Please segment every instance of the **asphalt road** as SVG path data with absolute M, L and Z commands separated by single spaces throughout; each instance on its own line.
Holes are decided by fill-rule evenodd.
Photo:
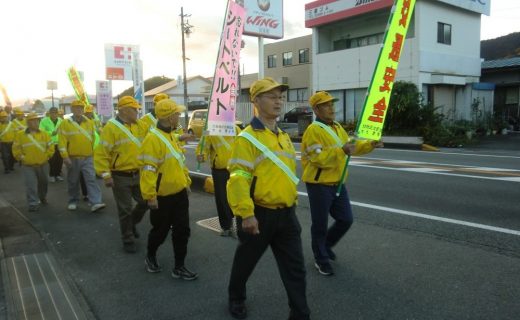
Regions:
M 520 181 L 520 153 L 488 150 L 446 150 L 436 153 L 384 149 L 376 151 L 365 157 L 353 159 L 347 183 L 355 214 L 355 224 L 335 250 L 339 258 L 334 266 L 336 273 L 333 277 L 323 277 L 314 270 L 310 245 L 310 224 L 308 204 L 303 185 L 298 186 L 301 194 L 297 213 L 303 228 L 302 235 L 308 275 L 308 298 L 314 319 L 517 319 L 520 312 Z M 110 191 L 104 188 L 104 197 L 108 206 L 101 214 L 91 214 L 84 203 L 77 212 L 66 211 L 66 188 L 64 182 L 50 185 L 49 204 L 38 213 L 28 213 L 23 193 L 21 174 L 1 176 L 0 194 L 22 212 L 48 239 L 54 253 L 85 299 L 90 310 L 97 319 L 230 319 L 226 310 L 226 288 L 236 240 L 219 237 L 216 232 L 200 226 L 196 222 L 216 216 L 213 197 L 195 188 L 190 196 L 191 234 L 187 265 L 199 273 L 201 277 L 193 283 L 172 279 L 167 271 L 172 262 L 171 244 L 167 242 L 160 249 L 158 257 L 165 270 L 159 274 L 149 274 L 144 271 L 145 240 L 139 239 L 139 253 L 132 255 L 122 253 L 117 216 Z M 257 267 L 248 284 L 249 319 L 286 319 L 288 314 L 286 298 L 271 252 L 267 252 Z M 204 166 L 197 172 L 191 146 L 187 151 L 188 163 L 194 177 L 203 176 L 210 171 Z M 144 234 L 149 230 L 148 215 L 138 229 Z

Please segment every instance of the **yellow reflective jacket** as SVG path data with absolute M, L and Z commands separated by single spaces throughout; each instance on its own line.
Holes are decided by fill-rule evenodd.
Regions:
M 145 138 L 137 124 L 126 124 L 118 118 L 112 121 L 117 121 L 127 129 L 133 136 L 136 140 L 137 144 L 121 129 L 111 121 L 108 121 L 103 130 L 100 137 L 100 141 L 94 152 L 94 165 L 96 173 L 104 178 L 110 178 L 110 171 L 134 171 L 139 169 L 139 165 L 137 159 L 142 140 Z
M 23 130 L 27 129 L 27 126 L 26 119 L 19 120 L 15 118 L 11 121 L 14 127 L 15 132 L 16 131 Z
M 227 185 L 227 198 L 234 215 L 246 218 L 254 215 L 254 206 L 257 205 L 273 209 L 278 208 L 291 207 L 297 203 L 297 193 L 296 186 L 292 181 L 280 168 L 264 155 L 261 151 L 245 138 L 239 135 L 236 139 L 228 165 L 230 176 Z M 295 150 L 288 134 L 279 129 L 277 134 L 268 129 L 255 117 L 243 132 L 247 132 L 268 148 L 295 173 L 296 169 L 296 161 Z
M 344 167 L 347 157 L 341 147 L 350 139 L 347 133 L 339 123 L 335 122 L 329 126 L 336 134 L 340 141 L 339 145 L 336 141 L 326 130 L 313 122 L 306 130 L 302 138 L 301 149 L 301 159 L 303 172 L 302 177 L 302 181 L 306 183 L 316 183 L 330 185 L 337 185 L 341 178 L 342 171 Z M 354 155 L 362 155 L 370 152 L 374 149 L 369 140 L 356 140 L 356 147 Z M 324 122 L 318 119 L 316 121 Z
M 93 148 L 95 140 L 95 125 L 93 121 L 84 116 L 83 116 L 80 124 L 78 125 L 84 130 L 81 130 L 76 126 L 77 122 L 71 118 L 63 120 L 58 131 L 58 140 L 59 150 L 62 158 L 75 157 L 87 157 L 93 155 Z
M 0 142 L 9 143 L 13 142 L 15 135 L 15 131 L 16 131 L 12 123 L 11 122 L 8 122 L 4 123 L 0 123 Z
M 234 144 L 236 137 L 242 130 L 237 126 L 235 126 L 235 136 L 204 136 L 204 138 L 200 140 L 196 150 L 196 155 L 202 154 L 206 160 L 209 156 L 209 163 L 211 168 L 220 169 L 226 169 L 231 155 L 232 148 Z M 203 148 L 202 153 L 201 150 L 202 146 Z
M 157 123 L 157 120 L 155 116 L 151 113 L 148 113 L 146 114 L 138 120 L 138 124 L 141 130 L 146 133 L 152 128 L 155 128 Z
M 184 157 L 181 149 L 173 132 L 168 133 L 158 128 L 150 130 L 142 144 L 139 154 L 139 165 L 141 169 L 140 178 L 140 187 L 143 199 L 147 200 L 154 199 L 158 196 L 165 196 L 175 194 L 181 191 L 191 185 L 188 169 L 184 163 Z M 181 158 L 180 163 L 177 159 L 170 151 L 167 145 L 156 134 L 161 135 Z
M 18 131 L 15 136 L 12 149 L 13 155 L 16 160 L 21 161 L 23 165 L 31 166 L 44 165 L 54 153 L 54 145 L 49 135 L 45 131 L 41 130 L 29 133 L 28 129 L 22 131 Z

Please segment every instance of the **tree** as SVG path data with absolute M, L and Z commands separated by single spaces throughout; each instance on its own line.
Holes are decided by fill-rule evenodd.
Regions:
M 146 91 L 151 90 L 162 85 L 174 80 L 167 77 L 161 76 L 157 76 L 148 79 L 144 81 L 144 87 Z M 120 96 L 118 97 L 130 95 L 128 96 L 134 96 L 134 90 L 133 86 L 128 88 L 122 92 L 117 96 Z
M 31 110 L 37 113 L 44 113 L 45 111 L 45 106 L 41 100 L 36 100 L 33 105 Z

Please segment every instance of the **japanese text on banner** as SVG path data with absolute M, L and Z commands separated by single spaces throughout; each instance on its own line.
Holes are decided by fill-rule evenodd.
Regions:
M 235 119 L 236 99 L 239 94 L 237 85 L 239 74 L 239 60 L 245 12 L 244 8 L 233 1 L 229 1 L 227 12 L 220 43 L 211 94 L 208 116 L 207 128 L 210 135 L 229 136 L 235 135 Z
M 382 133 L 386 114 L 402 50 L 415 3 L 415 0 L 396 0 L 385 37 L 385 38 L 367 95 L 361 117 L 356 131 L 359 137 L 375 140 L 380 140 Z

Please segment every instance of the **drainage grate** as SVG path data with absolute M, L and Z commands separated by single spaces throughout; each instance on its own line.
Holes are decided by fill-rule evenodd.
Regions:
M 218 217 L 212 217 L 214 218 L 210 218 L 202 220 L 197 221 L 196 223 L 200 226 L 207 229 L 220 233 L 221 230 L 219 221 Z M 234 217 L 232 225 L 231 230 L 236 233 L 236 220 Z
M 14 314 L 16 319 L 74 319 L 76 320 L 87 319 L 80 306 L 76 298 L 66 283 L 58 275 L 56 263 L 52 257 L 46 253 L 39 253 L 12 257 L 8 258 L 4 260 L 2 274 L 7 275 L 7 282 L 11 292 L 10 293 L 13 298 L 13 307 L 12 314 Z

